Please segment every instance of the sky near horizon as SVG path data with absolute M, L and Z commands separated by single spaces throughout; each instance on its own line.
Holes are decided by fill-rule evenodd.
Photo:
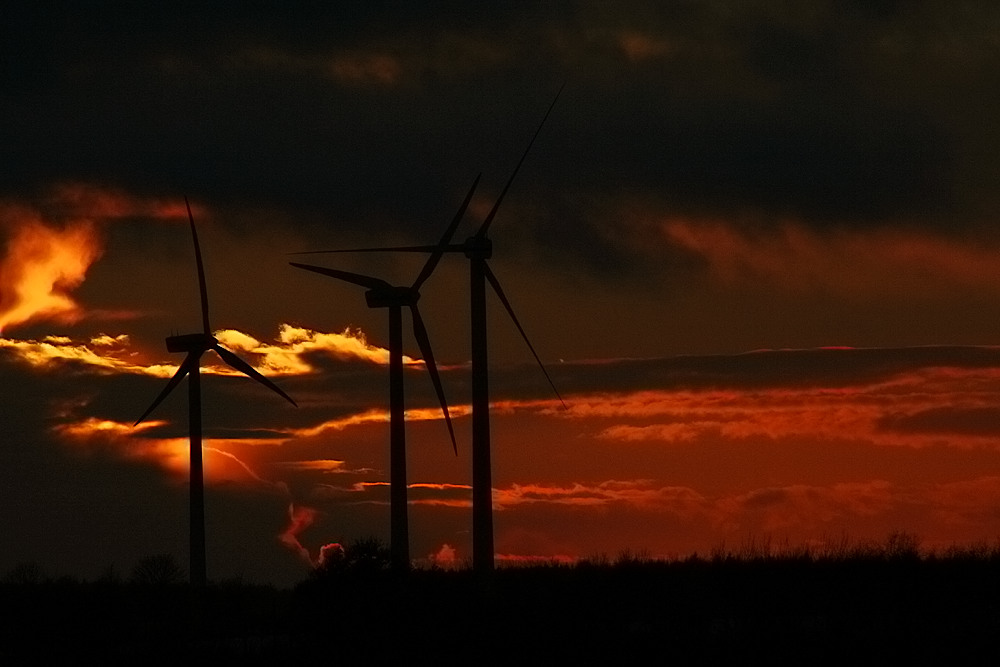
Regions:
M 567 405 L 560 405 L 498 301 L 489 302 L 496 551 L 503 561 L 614 555 L 626 549 L 669 557 L 762 540 L 791 545 L 874 539 L 907 530 L 935 548 L 1000 538 L 1000 305 L 1000 128 L 1000 8 L 989 2 L 625 2 L 518 3 L 516 10 L 448 3 L 205 3 L 195 12 L 148 3 L 92 3 L 68 9 L 44 1 L 0 9 L 0 368 L 5 408 L 0 424 L 2 573 L 25 561 L 55 575 L 98 576 L 110 566 L 126 573 L 143 556 L 170 552 L 187 565 L 187 387 L 181 386 L 139 428 L 131 427 L 178 367 L 163 338 L 199 330 L 198 285 L 183 198 L 191 200 L 205 262 L 213 328 L 219 340 L 296 398 L 298 409 L 205 354 L 203 369 L 209 576 L 290 584 L 305 577 L 325 544 L 388 534 L 387 312 L 366 307 L 362 288 L 288 267 L 289 258 L 410 284 L 420 271 L 420 255 L 287 255 L 302 250 L 434 243 L 479 173 L 483 176 L 455 239 L 471 236 L 496 200 L 557 90 L 563 91 L 490 227 L 494 270 Z M 424 562 L 462 562 L 471 555 L 468 276 L 464 257 L 448 255 L 423 287 L 420 305 L 454 416 L 459 452 L 455 455 L 404 313 L 412 556 Z

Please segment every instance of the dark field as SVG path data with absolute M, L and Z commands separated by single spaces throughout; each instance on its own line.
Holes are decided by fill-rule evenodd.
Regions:
M 291 591 L 237 582 L 215 583 L 200 593 L 179 582 L 168 561 L 124 582 L 111 577 L 93 582 L 46 579 L 27 567 L 9 573 L 0 588 L 6 614 L 0 658 L 17 646 L 39 659 L 52 657 L 166 661 L 201 656 L 248 661 L 310 659 L 329 661 L 408 660 L 419 663 L 556 663 L 596 658 L 669 664 L 756 662 L 815 664 L 933 662 L 953 664 L 996 664 L 1000 631 L 1000 552 L 996 548 L 958 549 L 942 554 L 922 554 L 906 541 L 839 554 L 721 554 L 672 562 L 653 561 L 625 553 L 612 562 L 599 558 L 572 566 L 554 565 L 499 569 L 489 578 L 476 577 L 471 571 L 418 570 L 401 577 L 387 570 L 378 553 L 314 575 Z

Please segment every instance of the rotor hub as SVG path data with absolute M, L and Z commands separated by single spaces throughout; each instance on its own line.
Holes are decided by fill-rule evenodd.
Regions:
M 419 292 L 411 287 L 388 287 L 368 290 L 365 294 L 367 304 L 369 308 L 404 307 L 412 306 L 416 304 L 420 296 Z
M 202 333 L 189 334 L 173 336 L 166 338 L 166 347 L 169 352 L 202 352 L 213 347 L 217 342 L 213 335 Z
M 488 259 L 492 257 L 492 241 L 485 237 L 474 236 L 467 239 L 462 247 L 467 258 L 472 259 Z

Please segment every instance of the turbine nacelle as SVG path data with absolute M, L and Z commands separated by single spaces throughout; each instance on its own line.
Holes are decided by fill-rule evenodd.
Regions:
M 408 307 L 415 306 L 420 297 L 419 291 L 409 286 L 386 286 L 368 290 L 365 294 L 366 301 L 369 308 Z
M 214 336 L 204 333 L 192 333 L 194 334 L 177 335 L 166 338 L 166 346 L 168 351 L 173 353 L 182 352 L 203 352 L 216 346 L 217 342 Z
M 461 248 L 467 258 L 472 259 L 490 259 L 492 256 L 492 241 L 484 236 L 476 236 L 468 238 L 461 247 Z

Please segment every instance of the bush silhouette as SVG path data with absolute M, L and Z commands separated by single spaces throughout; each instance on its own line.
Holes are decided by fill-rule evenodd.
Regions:
M 184 570 L 177 562 L 173 556 L 168 554 L 159 554 L 146 557 L 139 561 L 131 573 L 130 582 L 135 584 L 147 586 L 167 586 L 183 583 L 186 574 Z

